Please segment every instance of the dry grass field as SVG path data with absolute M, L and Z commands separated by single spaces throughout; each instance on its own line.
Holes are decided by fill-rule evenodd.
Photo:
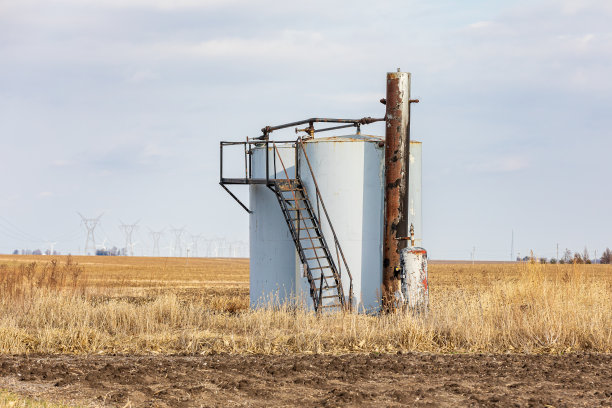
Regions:
M 612 267 L 607 265 L 469 264 L 430 264 L 431 311 L 424 317 L 401 313 L 381 316 L 341 314 L 319 316 L 287 307 L 248 311 L 248 261 L 243 259 L 202 259 L 103 257 L 44 257 L 0 256 L 0 353 L 11 354 L 42 353 L 101 354 L 177 354 L 256 353 L 260 354 L 382 352 L 489 353 L 523 353 L 612 352 Z
M 612 267 L 601 265 L 479 264 L 430 264 L 430 313 L 416 317 L 405 313 L 376 316 L 341 314 L 319 316 L 289 307 L 273 307 L 267 310 L 248 311 L 248 261 L 243 259 L 205 259 L 90 257 L 46 257 L 0 256 L 0 406 L 23 407 L 103 407 L 298 406 L 554 406 L 612 406 Z

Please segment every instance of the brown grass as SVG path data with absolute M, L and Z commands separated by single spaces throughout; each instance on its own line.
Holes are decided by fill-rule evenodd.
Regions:
M 431 311 L 425 316 L 414 316 L 408 313 L 379 316 L 340 314 L 319 316 L 289 307 L 279 307 L 254 311 L 248 311 L 248 260 L 206 259 L 92 257 L 58 258 L 50 263 L 47 257 L 0 256 L 0 353 L 304 353 L 387 352 L 410 351 L 443 352 L 494 352 L 561 353 L 575 351 L 612 352 L 612 267 L 604 265 L 552 265 L 526 264 L 430 265 Z

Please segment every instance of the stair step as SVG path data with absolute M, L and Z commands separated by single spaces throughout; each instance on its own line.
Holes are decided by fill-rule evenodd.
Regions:
M 311 220 L 316 218 L 314 217 L 305 217 L 295 218 L 291 217 L 291 221 L 306 220 Z
M 320 300 L 321 299 L 326 299 L 335 298 L 339 298 L 339 295 L 336 294 L 336 295 L 321 296 Z
M 304 207 L 296 207 L 292 208 L 289 208 L 286 210 L 291 211 L 295 211 L 308 210 L 308 208 Z
M 338 303 L 339 304 L 326 305 L 322 305 L 318 307 L 322 308 L 333 308 L 340 307 L 341 309 L 342 305 Z
M 316 270 L 325 269 L 329 269 L 332 267 L 329 265 L 325 266 L 319 267 L 309 267 L 310 270 Z M 324 276 L 324 280 L 326 278 L 328 278 Z M 317 279 L 320 279 L 320 275 L 319 278 Z
M 317 235 L 318 236 L 310 236 L 302 237 L 298 238 L 301 240 L 306 239 L 319 239 L 322 237 Z
M 306 261 L 310 260 L 321 259 L 323 260 L 327 260 L 327 257 L 325 256 L 315 256 L 317 257 L 306 258 Z
M 327 286 L 323 287 L 323 290 L 334 289 L 338 287 L 339 286 L 335 285 L 333 286 Z M 317 292 L 322 289 L 319 288 L 321 287 L 316 287 L 315 285 Z M 317 281 L 317 279 L 314 279 L 314 281 Z

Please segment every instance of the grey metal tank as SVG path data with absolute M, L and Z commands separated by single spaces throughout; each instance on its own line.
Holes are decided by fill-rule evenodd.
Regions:
M 381 305 L 383 229 L 384 215 L 384 141 L 380 137 L 364 135 L 348 135 L 304 140 L 304 146 L 323 199 L 352 275 L 354 310 L 361 312 L 377 312 Z M 264 185 L 250 185 L 250 287 L 251 307 L 262 305 L 273 299 L 285 302 L 295 297 L 303 300 L 310 309 L 314 308 L 309 293 L 309 284 L 303 273 L 294 243 L 274 192 Z M 422 243 L 421 210 L 421 142 L 411 142 L 410 172 L 409 219 L 414 225 L 416 242 Z M 295 178 L 295 151 L 290 144 L 278 144 L 278 150 L 286 169 L 287 175 L 276 157 L 276 171 L 269 165 L 270 178 Z M 298 172 L 311 200 L 317 195 L 304 153 L 298 154 Z M 254 178 L 265 178 L 265 145 L 253 147 L 252 170 Z M 320 219 L 323 234 L 328 243 L 334 242 L 329 225 L 325 220 Z M 342 283 L 347 295 L 350 283 L 347 271 L 342 270 Z M 268 150 L 269 162 L 273 163 L 273 149 Z

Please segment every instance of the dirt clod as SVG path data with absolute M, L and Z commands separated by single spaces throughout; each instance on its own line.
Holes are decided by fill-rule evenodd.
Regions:
M 338 356 L 314 355 L 269 356 L 265 355 L 161 356 L 0 356 L 0 387 L 35 397 L 78 402 L 93 406 L 124 406 L 128 403 L 134 407 L 169 406 L 173 407 L 270 406 L 438 406 L 513 406 L 521 407 L 612 406 L 612 354 L 530 355 L 440 355 L 408 353 L 399 355 L 377 355 L 355 354 Z

